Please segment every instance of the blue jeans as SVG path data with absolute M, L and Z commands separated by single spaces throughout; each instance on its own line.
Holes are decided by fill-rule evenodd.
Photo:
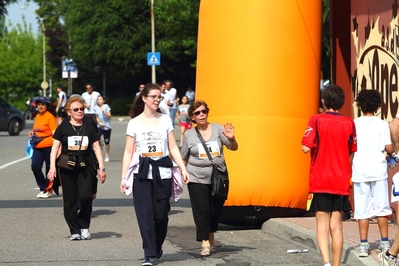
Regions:
M 42 171 L 44 161 L 46 164 L 46 170 L 45 172 L 47 176 L 50 166 L 50 156 L 51 148 L 53 147 L 47 147 L 45 148 L 34 148 L 34 150 L 31 164 L 31 168 L 36 180 L 36 182 L 40 189 L 40 191 L 45 191 L 48 185 L 49 181 Z
M 170 110 L 170 115 L 173 127 L 175 125 L 175 121 L 177 108 L 175 108 L 171 107 Z

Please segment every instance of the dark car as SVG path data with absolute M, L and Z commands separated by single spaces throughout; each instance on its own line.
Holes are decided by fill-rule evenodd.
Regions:
M 36 104 L 36 100 L 41 96 L 38 96 L 33 98 L 29 106 L 27 106 L 27 108 L 25 116 L 28 119 L 32 119 L 37 115 L 38 111 Z M 49 98 L 46 98 L 51 101 L 50 106 L 47 110 L 55 116 L 56 116 L 56 108 L 57 104 L 53 99 Z
M 0 131 L 8 131 L 9 135 L 19 135 L 21 131 L 25 128 L 25 120 L 24 113 L 16 108 L 14 107 L 6 101 L 4 99 L 0 98 Z

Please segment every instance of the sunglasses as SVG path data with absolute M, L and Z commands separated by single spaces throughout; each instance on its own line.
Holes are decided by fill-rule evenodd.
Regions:
M 203 114 L 207 114 L 208 112 L 208 110 L 204 109 L 202 110 L 200 110 L 192 113 L 196 116 L 197 116 L 201 114 L 202 113 Z
M 149 97 L 153 99 L 155 101 L 156 100 L 160 100 L 161 101 L 165 98 L 163 96 L 151 95 L 146 96 Z
M 83 113 L 84 109 L 82 106 L 81 108 L 78 108 L 70 109 L 74 112 L 82 111 Z

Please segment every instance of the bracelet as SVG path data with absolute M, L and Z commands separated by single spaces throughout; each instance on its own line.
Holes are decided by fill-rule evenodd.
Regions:
M 233 138 L 228 140 L 231 142 L 235 141 L 235 137 L 234 136 Z
M 105 168 L 98 168 L 99 171 L 105 171 Z

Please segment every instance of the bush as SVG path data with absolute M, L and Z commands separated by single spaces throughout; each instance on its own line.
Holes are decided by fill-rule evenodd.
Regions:
M 124 97 L 113 98 L 108 101 L 107 99 L 107 102 L 111 109 L 112 115 L 119 115 L 128 116 L 129 114 L 130 109 L 132 105 L 133 101 L 132 97 L 126 96 Z

